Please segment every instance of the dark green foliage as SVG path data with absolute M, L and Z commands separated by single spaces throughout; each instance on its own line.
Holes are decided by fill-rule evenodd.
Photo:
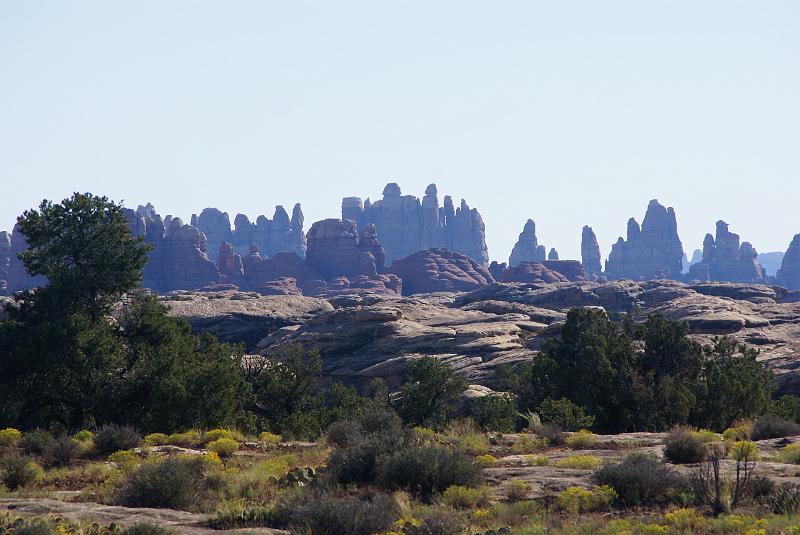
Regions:
M 19 442 L 19 446 L 27 455 L 44 455 L 52 446 L 56 438 L 49 432 L 42 429 L 35 429 L 25 433 L 24 432 Z
M 789 484 L 785 484 L 774 491 L 769 497 L 767 501 L 772 510 L 775 514 L 792 516 L 800 512 L 800 486 Z
M 406 439 L 405 433 L 399 430 L 389 430 L 382 432 L 377 432 L 354 437 L 349 440 L 347 446 L 335 450 L 328 461 L 327 469 L 328 473 L 333 480 L 344 485 L 352 483 L 369 483 L 375 480 L 379 459 L 393 453 L 404 446 Z
M 682 483 L 682 478 L 671 468 L 648 455 L 640 453 L 633 453 L 625 457 L 621 462 L 607 464 L 595 471 L 593 478 L 598 484 L 611 486 L 617 493 L 621 504 L 627 506 L 652 505 L 665 502 L 672 490 Z
M 310 496 L 291 507 L 289 525 L 293 533 L 315 535 L 369 535 L 386 531 L 399 516 L 399 509 L 392 497 L 381 493 L 374 494 L 368 498 L 361 498 L 356 496 L 321 493 Z
M 78 443 L 68 436 L 62 435 L 51 442 L 44 453 L 45 461 L 48 466 L 64 466 L 68 465 L 80 455 L 80 448 Z
M 700 437 L 690 429 L 680 427 L 672 430 L 668 435 L 665 440 L 664 458 L 669 462 L 677 464 L 698 463 L 705 460 L 708 453 L 708 449 L 706 445 Z
M 0 482 L 10 490 L 14 490 L 32 483 L 37 477 L 39 472 L 29 457 L 19 456 L 9 456 L 0 460 Z
M 423 425 L 437 429 L 441 428 L 446 421 L 448 412 L 456 398 L 463 393 L 468 385 L 467 380 L 455 372 L 449 365 L 434 357 L 424 357 L 411 361 L 408 365 L 406 381 L 401 389 L 398 406 L 398 412 L 406 423 L 413 425 Z
M 756 361 L 758 353 L 754 350 L 727 338 L 715 338 L 711 345 L 704 349 L 706 357 L 703 374 L 705 385 L 705 394 L 695 409 L 695 423 L 706 428 L 721 430 L 731 426 L 737 420 L 753 418 L 767 411 L 770 406 L 770 399 L 775 387 L 773 375 L 764 365 Z
M 15 535 L 61 535 L 58 529 L 50 523 L 42 519 L 33 519 L 20 526 L 14 528 L 12 533 Z
M 747 487 L 747 491 L 752 498 L 759 501 L 763 501 L 773 494 L 777 487 L 775 482 L 768 477 L 760 475 L 755 475 L 751 477 Z
M 800 397 L 792 395 L 783 395 L 777 399 L 771 400 L 766 412 L 771 415 L 778 416 L 786 420 L 797 422 L 800 421 Z
M 496 395 L 479 397 L 468 400 L 467 405 L 467 415 L 473 419 L 484 431 L 513 432 L 516 426 L 517 415 L 515 402 L 512 398 L 504 396 L 497 396 Z
M 214 488 L 217 483 L 215 478 L 206 476 L 207 465 L 201 457 L 193 458 L 168 457 L 163 459 L 144 463 L 128 476 L 115 498 L 119 504 L 131 507 L 149 507 L 182 509 L 186 510 L 195 509 L 214 498 Z
M 364 430 L 359 423 L 351 420 L 341 420 L 330 425 L 326 431 L 325 435 L 328 443 L 341 448 L 349 446 L 356 440 L 364 435 Z
M 793 436 L 800 434 L 800 425 L 794 422 L 786 420 L 778 416 L 770 415 L 766 415 L 758 418 L 754 423 L 751 435 L 751 440 L 760 440 Z
M 476 486 L 480 481 L 480 466 L 469 456 L 457 450 L 445 448 L 437 445 L 416 445 L 403 448 L 391 455 L 380 459 L 377 468 L 377 481 L 381 487 L 392 490 L 397 489 L 406 490 L 423 499 L 429 499 L 434 493 L 438 493 L 453 485 Z
M 122 426 L 114 424 L 106 424 L 97 429 L 94 438 L 94 447 L 97 453 L 105 456 L 118 451 L 131 449 L 139 446 L 142 441 L 141 435 L 133 428 L 129 426 Z
M 555 424 L 567 431 L 574 431 L 591 428 L 594 422 L 594 417 L 586 414 L 582 407 L 575 404 L 566 398 L 563 397 L 557 400 L 546 398 L 537 408 L 537 412 L 543 422 Z

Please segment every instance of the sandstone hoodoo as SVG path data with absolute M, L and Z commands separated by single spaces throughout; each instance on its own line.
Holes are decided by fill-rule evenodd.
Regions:
M 451 196 L 445 196 L 443 206 L 439 206 L 437 189 L 435 183 L 428 186 L 422 201 L 411 195 L 402 195 L 400 187 L 395 183 L 389 183 L 384 189 L 382 199 L 372 202 L 368 199 L 363 202 L 360 197 L 345 197 L 342 202 L 342 219 L 354 221 L 360 230 L 371 224 L 375 224 L 377 235 L 385 251 L 387 264 L 421 250 L 444 248 L 465 254 L 484 266 L 488 265 L 488 252 L 485 241 L 485 226 L 478 209 L 471 209 L 465 201 L 461 201 L 460 207 L 455 208 Z
M 559 255 L 556 249 L 555 248 L 551 248 L 548 254 L 548 256 L 547 260 L 554 261 L 558 261 L 559 259 Z
M 683 248 L 678 234 L 675 211 L 672 207 L 666 208 L 656 200 L 651 200 L 641 227 L 633 217 L 628 221 L 627 232 L 627 240 L 621 238 L 613 245 L 606 264 L 605 274 L 610 279 L 677 279 L 681 277 L 682 270 Z
M 513 248 L 509 260 L 509 267 L 519 266 L 523 262 L 539 262 L 547 260 L 546 249 L 544 245 L 538 244 L 536 233 L 536 227 L 535 223 L 532 219 L 528 219 Z
M 412 254 L 393 263 L 388 271 L 398 276 L 403 282 L 403 294 L 407 295 L 419 293 L 468 291 L 491 284 L 495 281 L 488 269 L 471 258 L 464 254 L 445 249 L 430 249 Z
M 591 226 L 584 226 L 582 230 L 581 247 L 581 256 L 584 269 L 587 275 L 592 276 L 598 276 L 602 274 L 602 258 L 597 238 Z
M 690 266 L 688 278 L 703 281 L 719 281 L 753 283 L 761 283 L 766 282 L 766 276 L 762 267 L 756 259 L 757 253 L 749 242 L 740 243 L 739 235 L 728 231 L 728 224 L 721 220 L 716 222 L 716 236 L 706 235 L 703 243 L 702 260 Z
M 361 235 L 354 222 L 350 220 L 327 219 L 313 223 L 307 237 L 308 246 L 307 253 L 307 262 L 310 267 L 320 273 L 327 279 L 343 276 L 373 276 L 384 270 L 384 253 L 380 243 L 378 243 L 373 225 L 366 227 Z
M 778 270 L 776 278 L 780 284 L 791 290 L 800 290 L 800 234 L 796 234 L 789 246 L 783 258 L 780 270 Z

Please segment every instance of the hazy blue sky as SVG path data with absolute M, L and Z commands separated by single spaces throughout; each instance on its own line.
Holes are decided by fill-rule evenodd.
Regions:
M 160 212 L 187 217 L 209 205 L 229 212 L 271 216 L 275 205 L 302 202 L 307 221 L 339 216 L 341 196 L 379 197 L 386 181 L 399 181 L 404 193 L 421 196 L 428 182 L 479 209 L 484 217 L 491 258 L 505 260 L 527 217 L 536 220 L 540 241 L 559 250 L 563 257 L 578 257 L 582 224 L 594 226 L 604 257 L 631 215 L 640 220 L 651 197 L 676 208 L 684 249 L 694 250 L 720 217 L 760 251 L 783 250 L 800 227 L 800 4 L 794 1 L 419 1 L 140 1 L 134 2 L 5 0 L 0 7 L 0 229 L 10 229 L 17 214 L 45 198 L 60 199 L 77 190 L 106 194 L 131 206 L 151 200 Z

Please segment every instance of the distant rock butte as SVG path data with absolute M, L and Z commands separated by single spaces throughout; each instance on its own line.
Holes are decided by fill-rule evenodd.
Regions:
M 488 265 L 488 252 L 485 241 L 485 226 L 480 213 L 475 209 L 471 209 L 463 199 L 459 207 L 455 209 L 451 196 L 445 196 L 443 206 L 439 206 L 436 184 L 431 184 L 427 187 L 422 201 L 412 195 L 402 195 L 398 183 L 388 183 L 383 191 L 383 198 L 374 202 L 367 199 L 362 203 L 361 197 L 347 197 L 342 200 L 342 219 L 354 221 L 360 230 L 370 224 L 375 225 L 377 236 L 385 250 L 387 264 L 421 250 L 444 248 L 467 255 L 483 266 Z
M 508 263 L 510 267 L 518 266 L 524 262 L 539 262 L 547 260 L 546 247 L 537 243 L 536 228 L 535 222 L 531 219 L 528 219 L 513 248 Z
M 800 234 L 796 234 L 793 238 L 783 258 L 780 270 L 777 273 L 776 277 L 779 283 L 789 289 L 794 290 L 800 289 Z
M 651 200 L 641 227 L 633 217 L 628 221 L 627 240 L 621 238 L 613 245 L 606 264 L 605 274 L 610 279 L 677 279 L 681 277 L 682 270 L 683 248 L 678 234 L 675 212 L 672 207 L 666 208 L 656 200 Z
M 721 220 L 716 222 L 716 235 L 706 234 L 703 245 L 702 260 L 690 266 L 688 278 L 703 281 L 717 281 L 751 283 L 766 283 L 766 276 L 762 267 L 756 259 L 757 253 L 749 242 L 740 243 L 739 235 L 728 231 L 728 224 Z
M 584 269 L 587 275 L 592 276 L 598 276 L 602 274 L 602 258 L 601 253 L 597 239 L 592 227 L 588 226 L 584 226 L 582 230 L 581 245 L 581 256 Z

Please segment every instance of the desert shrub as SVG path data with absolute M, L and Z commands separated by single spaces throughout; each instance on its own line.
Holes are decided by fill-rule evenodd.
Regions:
M 770 415 L 765 415 L 758 418 L 753 425 L 751 436 L 751 440 L 759 440 L 792 436 L 800 434 L 800 427 L 797 423 L 786 420 L 778 416 Z
M 276 434 L 265 431 L 259 434 L 259 442 L 266 445 L 275 445 L 281 442 L 281 436 Z
M 475 457 L 475 461 L 478 462 L 482 466 L 486 467 L 494 465 L 498 461 L 493 455 L 489 454 L 482 454 L 484 455 L 479 455 Z
M 408 524 L 405 529 L 405 535 L 461 535 L 467 526 L 462 516 L 454 512 L 445 510 L 437 510 L 432 512 L 418 525 Z
M 750 440 L 752 429 L 752 424 L 739 424 L 728 428 L 723 431 L 723 440 L 730 442 L 734 442 L 744 440 Z
M 102 455 L 108 455 L 116 451 L 136 448 L 142 443 L 142 437 L 136 430 L 129 426 L 122 426 L 114 424 L 107 424 L 98 428 L 94 440 L 94 446 L 96 451 Z
M 596 445 L 598 438 L 594 433 L 585 429 L 582 429 L 574 433 L 573 433 L 566 437 L 565 442 L 571 449 L 591 449 Z
M 522 454 L 535 453 L 547 449 L 550 443 L 547 438 L 526 434 L 521 434 L 513 444 L 512 449 L 515 454 Z
M 706 446 L 702 439 L 693 430 L 683 427 L 676 427 L 666 436 L 665 443 L 664 456 L 666 460 L 675 464 L 696 463 L 701 462 L 706 458 L 707 452 Z
M 781 515 L 793 515 L 800 512 L 800 486 L 792 485 L 782 485 L 769 496 L 768 503 L 774 513 Z
M 800 464 L 800 443 L 796 443 L 794 444 L 790 444 L 784 447 L 778 454 L 778 459 L 784 462 L 792 464 Z
M 19 441 L 18 444 L 27 455 L 43 455 L 51 445 L 55 439 L 53 435 L 47 431 L 40 429 L 35 429 L 24 434 Z
M 167 443 L 170 445 L 187 448 L 191 448 L 200 445 L 202 442 L 202 437 L 198 431 L 191 430 L 179 433 L 170 434 L 167 438 Z
M 696 436 L 701 442 L 706 443 L 711 443 L 719 441 L 720 437 L 715 433 L 707 429 L 701 429 L 694 432 Z
M 770 496 L 776 488 L 776 485 L 774 481 L 768 477 L 760 475 L 754 475 L 750 480 L 747 490 L 751 497 L 756 500 L 762 500 Z
M 697 533 L 705 531 L 708 523 L 704 516 L 696 510 L 691 508 L 680 508 L 669 512 L 664 515 L 664 523 L 673 528 L 679 533 Z
M 552 423 L 543 423 L 534 429 L 534 431 L 538 436 L 547 440 L 549 445 L 556 446 L 564 444 L 566 436 L 562 428 L 558 424 Z
M 649 455 L 641 453 L 631 453 L 618 463 L 606 464 L 595 471 L 593 478 L 598 484 L 611 486 L 617 493 L 620 501 L 625 506 L 650 505 L 665 502 L 673 489 L 682 483 L 681 477 L 671 468 Z
M 599 466 L 600 462 L 599 458 L 593 455 L 574 455 L 562 459 L 555 462 L 555 466 L 558 468 L 572 469 L 591 470 L 595 469 Z
M 572 431 L 589 428 L 594 424 L 594 417 L 585 413 L 584 409 L 566 398 L 563 397 L 557 400 L 549 398 L 545 399 L 537 408 L 537 412 L 544 422 L 555 424 L 565 430 Z
M 526 455 L 526 461 L 529 465 L 536 466 L 547 466 L 550 464 L 550 460 L 547 456 L 541 455 Z
M 81 444 L 68 436 L 64 435 L 53 440 L 48 446 L 44 454 L 44 459 L 47 466 L 65 466 L 69 464 L 80 455 L 81 449 Z
M 404 421 L 413 425 L 426 425 L 439 430 L 447 419 L 448 414 L 455 401 L 466 389 L 468 385 L 467 379 L 457 373 L 446 363 L 434 357 L 426 356 L 421 358 L 412 360 L 408 363 L 406 381 L 402 387 L 398 401 L 398 410 Z
M 436 432 L 429 428 L 421 426 L 416 426 L 412 428 L 412 436 L 416 439 L 422 441 L 433 441 L 436 437 Z
M 215 441 L 222 438 L 235 439 L 233 432 L 227 429 L 223 429 L 217 428 L 218 429 L 213 429 L 203 433 L 203 440 L 207 443 Z
M 12 447 L 16 445 L 21 438 L 22 434 L 19 430 L 12 428 L 6 428 L 0 431 L 0 447 Z
M 207 449 L 217 454 L 221 457 L 228 457 L 230 456 L 239 449 L 239 443 L 235 440 L 231 438 L 220 438 L 207 444 Z
M 120 535 L 171 535 L 176 533 L 174 530 L 151 524 L 139 523 L 120 530 Z
M 328 443 L 338 447 L 346 447 L 356 438 L 363 436 L 364 432 L 362 427 L 358 422 L 350 420 L 340 420 L 330 425 L 326 431 L 325 436 Z
M 386 531 L 399 516 L 399 509 L 394 499 L 390 496 L 379 493 L 365 500 L 355 496 L 321 493 L 290 507 L 289 524 L 293 533 L 315 535 L 369 535 Z
M 488 502 L 488 497 L 485 489 L 467 487 L 458 485 L 449 486 L 442 494 L 441 499 L 442 504 L 454 508 L 471 509 Z
M 159 446 L 168 444 L 168 435 L 161 433 L 152 433 L 144 436 L 144 444 L 147 446 Z
M 378 458 L 394 452 L 402 443 L 401 436 L 394 434 L 389 433 L 385 434 L 373 434 L 357 438 L 349 443 L 347 447 L 336 449 L 332 454 L 327 465 L 327 471 L 334 480 L 341 484 L 372 482 L 375 478 Z
M 29 458 L 22 456 L 10 456 L 0 460 L 0 482 L 11 490 L 26 486 L 32 483 L 42 475 L 42 471 L 40 467 Z
M 109 455 L 107 459 L 108 461 L 116 464 L 124 470 L 129 471 L 136 467 L 139 463 L 141 459 L 133 450 L 120 450 Z
M 467 453 L 474 455 L 478 455 L 487 453 L 489 449 L 489 441 L 485 435 L 476 433 L 470 433 L 459 438 L 458 443 L 458 447 Z
M 729 453 L 729 457 L 737 461 L 746 462 L 754 462 L 760 460 L 760 452 L 756 444 L 750 441 L 738 441 L 731 446 Z
M 556 507 L 562 511 L 575 514 L 579 513 L 610 509 L 612 502 L 617 498 L 617 494 L 615 490 L 608 486 L 604 485 L 590 489 L 585 489 L 578 487 L 569 487 L 556 496 Z
M 511 501 L 516 501 L 525 500 L 528 496 L 533 487 L 530 484 L 522 480 L 515 478 L 513 478 L 505 482 L 504 487 L 504 493 L 507 499 Z
M 131 507 L 147 507 L 185 509 L 197 508 L 213 497 L 214 487 L 218 482 L 212 478 L 205 478 L 209 465 L 204 459 L 197 457 L 184 456 L 167 458 L 145 462 L 134 471 L 128 475 L 116 496 L 116 503 Z
M 425 499 L 453 485 L 473 487 L 480 482 L 480 465 L 462 452 L 433 445 L 423 445 L 404 448 L 387 457 L 381 459 L 377 467 L 377 481 L 383 488 L 406 490 Z
M 468 401 L 467 408 L 467 412 L 480 428 L 486 431 L 511 432 L 515 429 L 517 416 L 516 408 L 513 398 L 506 396 L 493 395 L 474 398 Z
M 92 431 L 84 429 L 79 431 L 74 434 L 72 438 L 77 441 L 83 444 L 91 444 L 94 439 L 94 434 Z

